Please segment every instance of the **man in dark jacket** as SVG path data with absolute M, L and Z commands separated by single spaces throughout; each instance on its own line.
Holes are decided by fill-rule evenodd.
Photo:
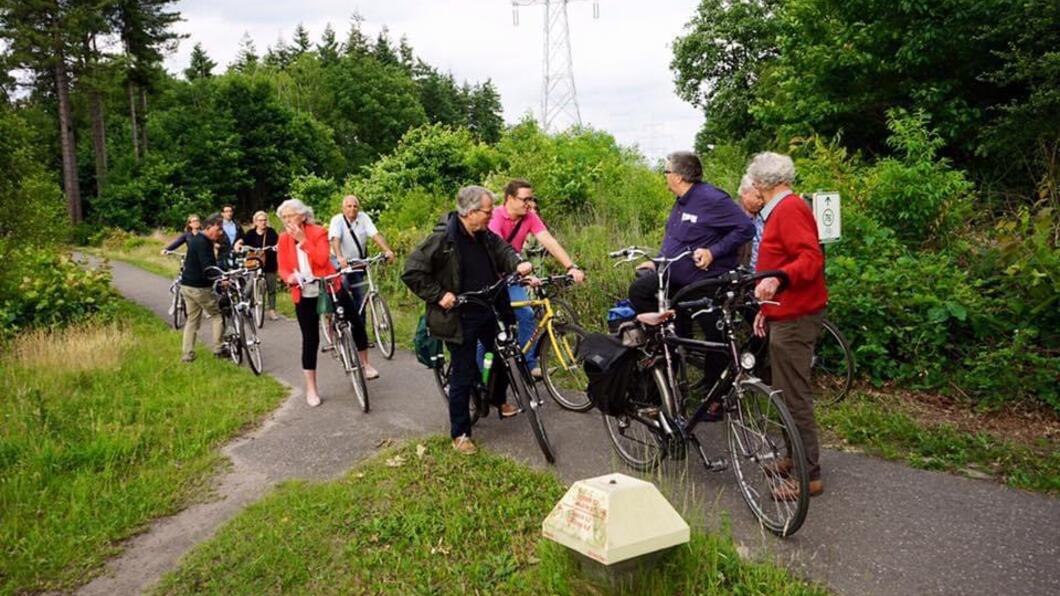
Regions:
M 484 289 L 513 271 L 528 276 L 532 271 L 532 264 L 520 261 L 513 247 L 488 229 L 495 197 L 480 185 L 461 188 L 457 195 L 456 211 L 449 213 L 408 257 L 402 279 L 413 292 L 427 303 L 427 324 L 431 335 L 445 341 L 452 357 L 449 392 L 450 422 L 454 448 L 464 454 L 473 454 L 477 449 L 470 440 L 471 426 L 469 407 L 470 390 L 479 371 L 476 359 L 476 347 L 478 342 L 492 349 L 497 328 L 496 320 L 491 310 L 470 303 L 456 310 L 457 294 Z M 492 401 L 503 417 L 514 416 L 518 409 L 506 403 L 507 375 L 499 358 L 494 355 L 496 379 Z M 507 291 L 500 291 L 497 296 L 503 311 L 510 312 Z
M 183 331 L 182 357 L 183 362 L 190 362 L 195 359 L 194 344 L 203 316 L 210 317 L 212 326 L 212 351 L 217 355 L 222 355 L 221 339 L 223 330 L 223 324 L 217 300 L 212 290 L 213 280 L 216 276 L 216 271 L 211 273 L 208 268 L 218 266 L 214 253 L 214 244 L 224 235 L 221 215 L 214 214 L 203 222 L 202 232 L 187 240 L 187 252 L 181 276 L 181 285 L 180 290 L 187 306 L 187 320 Z

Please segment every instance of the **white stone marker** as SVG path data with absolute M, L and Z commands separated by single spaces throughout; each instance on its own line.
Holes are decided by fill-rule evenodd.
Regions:
M 690 528 L 654 484 L 617 473 L 576 482 L 568 491 L 543 522 L 543 535 L 604 565 L 609 565 L 689 542 Z

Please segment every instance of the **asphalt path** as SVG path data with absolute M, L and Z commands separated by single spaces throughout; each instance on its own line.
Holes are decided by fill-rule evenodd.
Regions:
M 1060 500 L 1002 486 L 992 482 L 921 470 L 863 455 L 826 450 L 821 454 L 826 493 L 811 500 L 808 518 L 797 535 L 781 540 L 761 530 L 741 499 L 731 472 L 706 472 L 695 457 L 668 464 L 646 478 L 657 483 L 687 518 L 712 530 L 729 531 L 748 556 L 770 558 L 799 575 L 823 583 L 841 594 L 1060 594 Z M 179 557 L 275 484 L 286 479 L 325 479 L 335 477 L 389 442 L 448 432 L 447 410 L 428 371 L 410 353 L 399 350 L 391 362 L 372 349 L 370 359 L 382 376 L 368 383 L 372 411 L 362 414 L 338 363 L 323 353 L 317 368 L 323 405 L 310 409 L 301 394 L 300 333 L 294 320 L 268 321 L 261 331 L 265 371 L 293 388 L 290 398 L 258 431 L 227 446 L 223 451 L 233 462 L 232 470 L 217 481 L 218 499 L 156 522 L 148 531 L 127 543 L 124 553 L 109 564 L 106 573 L 83 588 L 82 593 L 128 593 L 146 590 L 165 572 L 176 567 Z M 558 457 L 555 466 L 544 462 L 524 415 L 502 421 L 494 417 L 477 423 L 473 436 L 480 446 L 553 473 L 566 483 L 615 471 L 636 475 L 614 457 L 599 413 L 572 414 L 549 402 L 543 416 Z M 123 295 L 167 319 L 169 280 L 121 262 L 112 262 L 113 284 Z M 704 424 L 698 434 L 710 452 L 723 452 L 724 427 Z M 172 366 L 195 366 L 181 363 L 175 352 Z

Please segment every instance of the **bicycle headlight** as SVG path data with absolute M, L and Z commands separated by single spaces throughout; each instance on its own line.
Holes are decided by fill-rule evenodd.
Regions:
M 740 361 L 741 365 L 744 369 L 748 371 L 752 371 L 756 364 L 756 358 L 752 353 L 748 352 L 741 353 Z
M 336 314 L 340 317 L 344 315 L 344 307 L 340 306 L 336 306 Z
M 497 341 L 501 343 L 506 343 L 508 340 L 508 335 L 506 331 L 500 331 L 497 336 Z

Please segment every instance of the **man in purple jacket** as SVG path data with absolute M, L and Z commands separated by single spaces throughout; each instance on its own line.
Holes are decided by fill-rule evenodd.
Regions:
M 666 162 L 665 173 L 668 186 L 677 198 L 666 224 L 661 254 L 673 258 L 689 249 L 693 254 L 672 264 L 669 270 L 671 295 L 686 285 L 727 272 L 738 265 L 738 249 L 754 237 L 754 226 L 751 220 L 726 192 L 702 181 L 702 165 L 695 153 L 680 151 L 669 155 Z M 652 274 L 641 271 L 629 289 L 629 298 L 637 312 L 649 312 L 658 310 L 656 294 L 658 285 L 654 262 L 649 261 L 639 265 L 638 269 L 651 270 Z

